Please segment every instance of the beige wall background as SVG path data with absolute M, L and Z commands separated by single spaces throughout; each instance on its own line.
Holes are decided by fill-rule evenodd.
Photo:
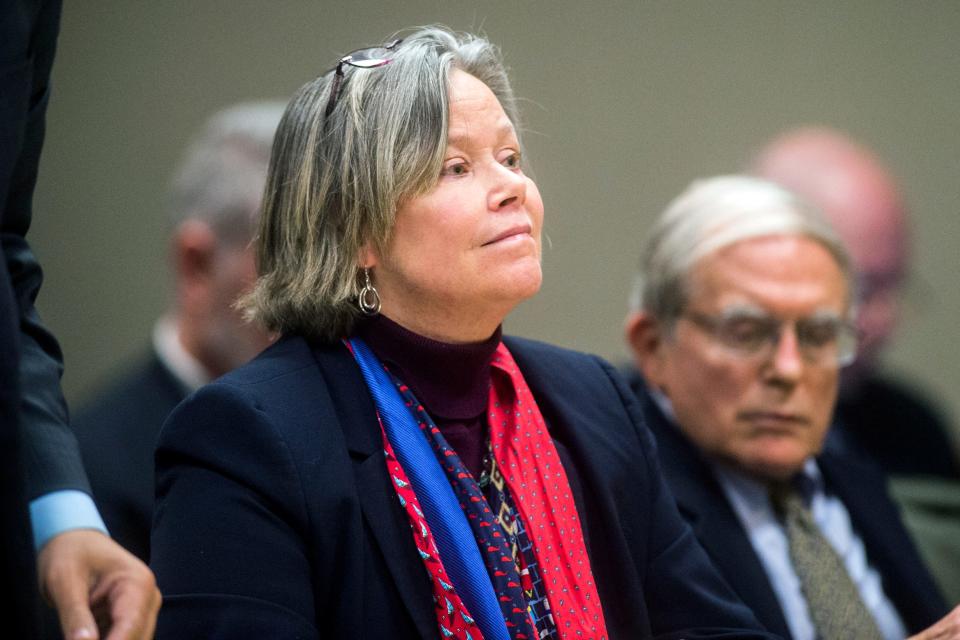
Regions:
M 766 139 L 789 125 L 820 122 L 842 128 L 875 148 L 899 174 L 913 214 L 915 260 L 903 327 L 885 365 L 922 386 L 955 418 L 960 416 L 960 349 L 957 345 L 960 166 L 960 3 L 867 1 L 585 2 L 578 0 L 537 1 L 273 2 L 172 0 L 143 2 L 67 2 L 64 12 L 31 240 L 48 274 L 38 307 L 61 340 L 66 359 L 65 391 L 74 405 L 121 363 L 148 349 L 150 331 L 168 296 L 163 192 L 188 138 L 210 112 L 237 100 L 288 96 L 305 81 L 331 67 L 340 55 L 357 47 L 383 42 L 396 28 L 438 22 L 460 30 L 480 30 L 502 47 L 524 109 L 529 159 L 546 204 L 545 284 L 540 294 L 508 317 L 506 330 L 622 360 L 621 324 L 639 243 L 650 220 L 694 177 L 737 171 Z

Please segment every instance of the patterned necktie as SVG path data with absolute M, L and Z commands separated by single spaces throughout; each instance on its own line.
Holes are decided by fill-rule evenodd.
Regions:
M 799 578 L 812 620 L 820 640 L 877 640 L 883 638 L 861 598 L 840 557 L 820 530 L 796 488 L 788 483 L 773 485 L 770 490 L 771 503 L 785 527 L 791 560 Z

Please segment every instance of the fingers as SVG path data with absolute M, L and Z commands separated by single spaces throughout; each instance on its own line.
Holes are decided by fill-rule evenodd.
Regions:
M 956 606 L 949 614 L 927 629 L 916 635 L 907 640 L 956 640 L 960 639 L 960 606 Z
M 99 634 L 97 626 L 88 604 L 88 598 L 90 582 L 90 569 L 84 563 L 73 561 L 78 551 L 73 537 L 61 535 L 56 537 L 43 547 L 38 558 L 38 571 L 40 575 L 40 582 L 46 595 L 56 609 L 65 640 L 98 640 Z
M 157 615 L 161 601 L 160 593 L 155 584 L 153 575 L 138 559 L 135 564 L 107 579 L 94 590 L 91 598 L 97 609 L 101 608 L 108 613 L 110 624 L 105 640 L 134 640 L 149 639 L 153 637 Z
M 161 599 L 152 573 L 142 562 L 104 534 L 89 530 L 72 530 L 55 536 L 41 550 L 38 560 L 38 568 L 41 584 L 58 611 L 65 640 L 100 640 L 102 631 L 107 640 L 149 640 L 153 635 Z
M 65 640 L 98 640 L 100 636 L 93 615 L 85 603 L 79 602 L 57 607 L 62 632 Z
M 88 579 L 77 572 L 60 572 L 53 576 L 47 587 L 49 596 L 57 611 L 61 627 L 65 640 L 97 640 L 99 636 L 97 625 L 88 604 Z

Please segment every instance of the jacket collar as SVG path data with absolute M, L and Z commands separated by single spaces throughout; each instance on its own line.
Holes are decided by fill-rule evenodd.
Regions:
M 435 637 L 437 633 L 436 620 L 429 583 L 410 533 L 409 523 L 392 489 L 384 460 L 382 438 L 372 397 L 352 356 L 342 343 L 313 345 L 313 353 L 330 391 L 330 396 L 352 460 L 358 495 L 365 521 L 381 551 L 389 572 L 397 587 L 400 597 L 411 616 L 421 637 Z
M 639 373 L 631 371 L 628 375 L 630 385 L 640 401 L 644 417 L 656 438 L 664 473 L 672 490 L 680 512 L 689 523 L 700 543 L 738 596 L 745 601 L 768 630 L 786 638 L 791 637 L 779 603 L 762 563 L 751 545 L 747 533 L 734 512 L 707 462 L 696 448 L 664 414 L 650 395 Z

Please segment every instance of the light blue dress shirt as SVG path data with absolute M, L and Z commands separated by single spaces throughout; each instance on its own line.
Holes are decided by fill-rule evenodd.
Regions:
M 753 478 L 727 465 L 713 464 L 713 470 L 731 506 L 748 535 L 753 548 L 759 557 L 777 598 L 793 640 L 816 640 L 816 633 L 798 577 L 792 565 L 786 533 L 774 512 L 765 485 Z M 809 481 L 811 492 L 811 513 L 818 527 L 841 558 L 863 601 L 886 640 L 902 640 L 907 637 L 906 629 L 896 609 L 883 590 L 879 573 L 869 565 L 864 545 L 853 529 L 848 512 L 839 499 L 826 493 L 821 472 L 813 459 L 808 459 L 802 472 Z M 651 397 L 676 429 L 675 415 L 669 399 L 657 390 L 651 390 Z
M 800 581 L 791 563 L 786 534 L 769 501 L 767 489 L 762 483 L 732 468 L 717 464 L 714 471 L 735 513 L 747 532 L 754 550 L 760 558 L 779 602 L 791 634 L 795 640 L 815 640 L 816 634 L 801 587 Z M 880 575 L 868 562 L 864 545 L 853 529 L 848 512 L 840 499 L 825 492 L 822 475 L 814 460 L 806 461 L 803 473 L 807 476 L 812 490 L 810 506 L 815 523 L 841 558 L 862 599 L 886 640 L 902 640 L 908 635 L 903 622 L 892 603 L 883 591 Z
M 105 525 L 91 497 L 80 490 L 61 490 L 46 494 L 31 501 L 29 506 L 34 545 L 37 552 L 54 536 L 69 530 L 78 529 L 90 529 L 97 530 L 109 535 Z

